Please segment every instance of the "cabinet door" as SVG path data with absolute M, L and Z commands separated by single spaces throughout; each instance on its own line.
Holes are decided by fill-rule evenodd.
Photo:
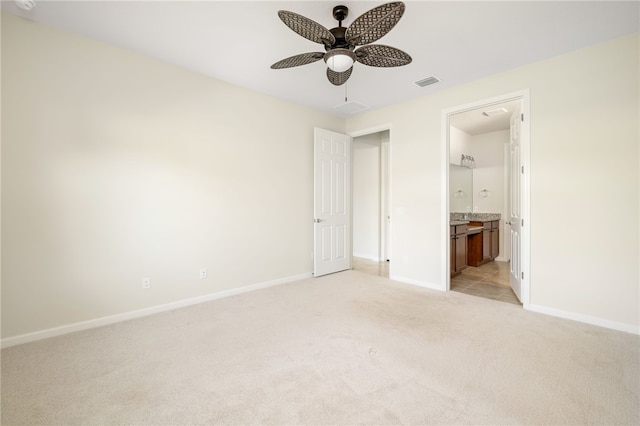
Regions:
M 456 242 L 455 235 L 451 235 L 450 240 L 450 272 L 451 274 L 455 273 L 456 269 Z
M 449 258 L 449 267 L 451 275 L 456 271 L 456 234 L 455 236 L 456 230 L 456 226 L 450 226 L 449 229 L 451 237 L 450 245 Z
M 483 240 L 483 255 L 482 259 L 484 263 L 488 261 L 491 260 L 491 239 L 492 231 L 489 223 L 484 223 Z
M 499 256 L 499 230 L 497 227 L 497 223 L 496 221 L 496 226 L 492 227 L 491 234 L 491 258 L 494 259 Z
M 459 235 L 454 238 L 456 239 L 455 246 L 456 249 L 455 254 L 455 263 L 456 267 L 455 272 L 463 271 L 467 265 L 467 235 Z

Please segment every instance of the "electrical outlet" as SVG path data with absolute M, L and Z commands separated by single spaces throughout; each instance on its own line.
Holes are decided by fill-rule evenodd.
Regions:
M 142 288 L 146 288 L 144 289 L 150 288 L 150 277 L 145 277 L 143 278 L 142 279 Z
M 206 268 L 202 268 L 201 270 L 200 268 L 200 279 L 206 279 L 207 277 L 207 270 Z

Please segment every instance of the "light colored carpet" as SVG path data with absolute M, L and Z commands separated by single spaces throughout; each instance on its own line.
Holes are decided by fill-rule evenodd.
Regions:
M 297 282 L 109 326 L 9 348 L 2 351 L 2 424 L 90 425 L 111 424 L 376 424 L 640 424 L 640 337 L 525 311 L 517 306 L 450 292 L 446 294 L 414 287 L 354 271 Z

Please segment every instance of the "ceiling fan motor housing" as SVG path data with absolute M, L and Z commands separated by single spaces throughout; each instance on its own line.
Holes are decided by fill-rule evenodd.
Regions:
M 326 45 L 325 48 L 328 51 L 332 49 L 339 48 L 346 48 L 352 50 L 356 47 L 354 46 L 350 46 L 350 42 L 347 42 L 345 34 L 346 32 L 346 28 L 342 26 L 342 22 L 348 15 L 348 8 L 343 5 L 338 5 L 333 8 L 333 18 L 339 21 L 339 26 L 329 30 L 334 36 L 336 41 L 331 45 Z
M 329 30 L 334 36 L 336 41 L 333 45 L 326 45 L 325 47 L 327 51 L 332 49 L 339 48 L 346 48 L 352 50 L 356 47 L 352 45 L 346 40 L 345 34 L 347 28 L 339 26 L 341 27 L 336 27 Z

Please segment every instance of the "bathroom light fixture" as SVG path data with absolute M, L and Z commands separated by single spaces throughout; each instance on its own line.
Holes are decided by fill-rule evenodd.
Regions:
M 460 166 L 464 167 L 471 168 L 475 167 L 475 158 L 469 155 L 462 154 L 461 157 Z

